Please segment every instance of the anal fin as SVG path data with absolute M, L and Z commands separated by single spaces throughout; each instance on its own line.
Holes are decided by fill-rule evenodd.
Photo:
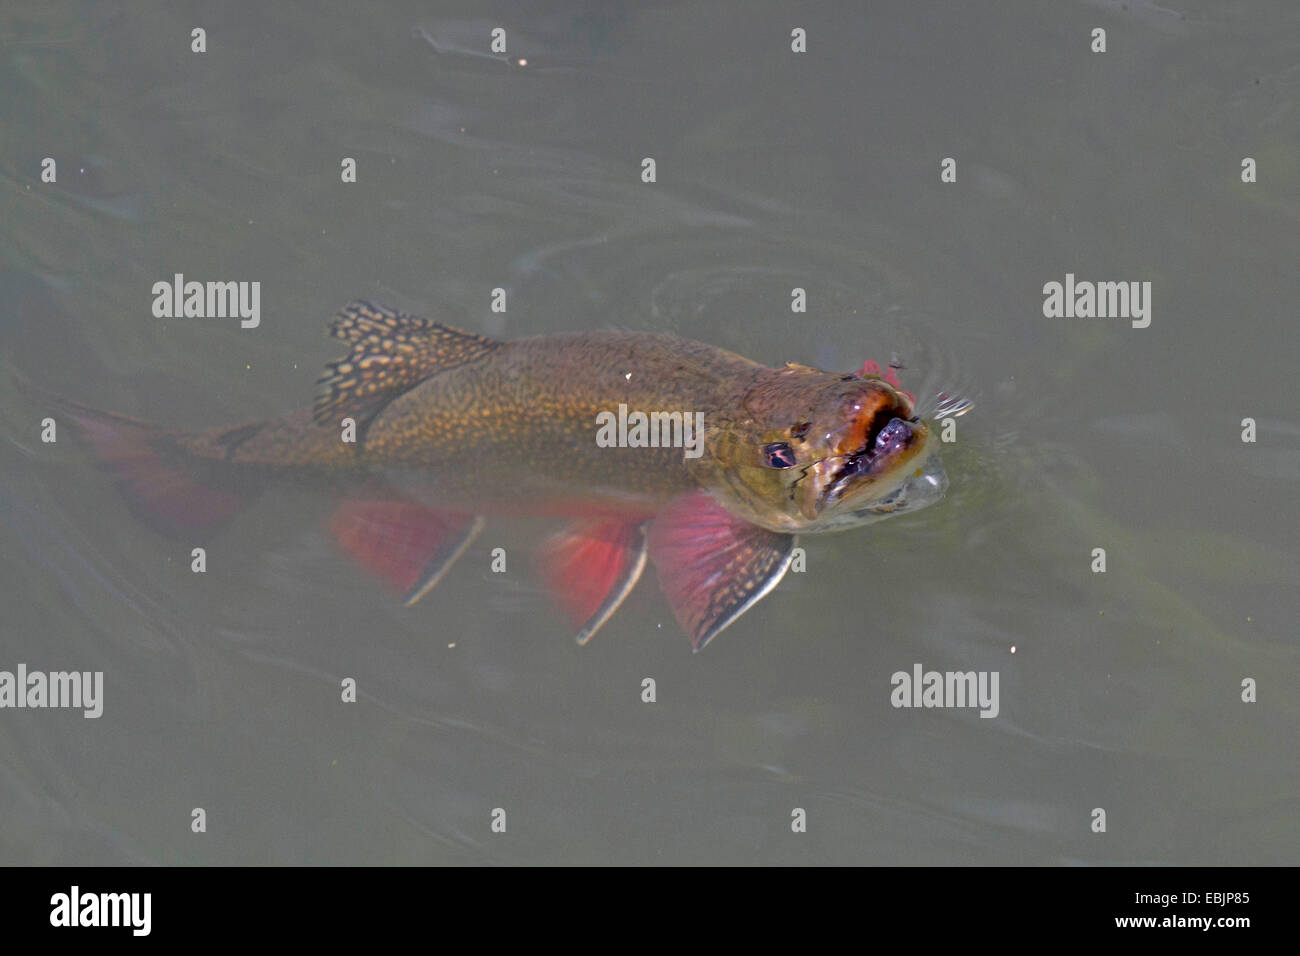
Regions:
M 646 529 L 644 523 L 605 519 L 579 521 L 552 536 L 543 544 L 539 554 L 541 573 L 551 591 L 578 628 L 576 639 L 580 645 L 586 644 L 596 632 L 613 614 L 632 590 L 643 572 L 647 554 Z
M 655 563 L 660 583 L 696 653 L 774 588 L 787 571 L 797 539 L 794 535 L 776 533 L 736 518 L 704 492 L 688 495 L 671 504 L 657 517 L 649 536 L 649 554 Z
M 436 585 L 472 543 L 484 526 L 483 517 L 434 511 L 404 499 L 348 499 L 341 503 L 331 519 L 330 530 L 340 547 L 361 567 L 403 595 L 404 603 L 409 606 L 417 602 Z

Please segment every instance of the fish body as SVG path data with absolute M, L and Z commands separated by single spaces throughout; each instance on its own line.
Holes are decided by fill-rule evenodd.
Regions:
M 766 594 L 786 571 L 797 533 L 841 530 L 937 501 L 946 483 L 925 424 L 891 373 L 835 374 L 791 363 L 775 369 L 717 347 L 661 334 L 607 331 L 546 336 L 501 342 L 363 301 L 343 309 L 331 328 L 352 350 L 327 366 L 316 404 L 280 419 L 200 432 L 169 432 L 83 409 L 73 412 L 92 443 L 136 498 L 182 523 L 231 514 L 240 502 L 221 488 L 223 473 L 288 478 L 337 487 L 346 495 L 330 524 L 336 540 L 363 566 L 403 590 L 411 604 L 432 589 L 493 514 L 542 514 L 570 519 L 541 549 L 542 574 L 573 617 L 583 643 L 606 621 L 652 560 L 675 611 L 697 650 Z M 639 414 L 660 426 L 630 441 L 622 420 Z
M 410 494 L 441 509 L 550 513 L 570 498 L 578 514 L 606 510 L 650 512 L 696 485 L 681 447 L 600 447 L 596 440 L 598 415 L 618 409 L 702 412 L 706 422 L 742 395 L 746 384 L 762 366 L 724 350 L 664 335 L 623 332 L 597 332 L 540 337 L 491 344 L 471 361 L 437 372 L 373 410 L 358 398 L 356 384 L 344 387 L 351 395 L 325 395 L 313 414 L 300 412 L 278 421 L 186 436 L 181 443 L 198 456 L 269 468 L 382 475 Z M 340 441 L 343 418 L 356 420 L 356 442 L 350 446 Z M 361 357 L 350 369 L 360 373 Z

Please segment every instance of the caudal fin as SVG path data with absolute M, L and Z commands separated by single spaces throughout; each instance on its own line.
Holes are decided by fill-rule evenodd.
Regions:
M 245 506 L 252 495 L 249 490 L 223 486 L 219 467 L 187 455 L 164 431 L 144 422 L 63 402 L 65 413 L 75 424 L 102 464 L 113 476 L 133 510 L 150 526 L 165 534 L 180 534 L 211 530 L 228 520 Z

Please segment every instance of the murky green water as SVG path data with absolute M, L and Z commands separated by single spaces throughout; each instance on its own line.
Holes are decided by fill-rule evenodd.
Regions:
M 1300 836 L 1296 509 L 1300 430 L 1292 396 L 1300 218 L 1300 11 L 1287 3 L 1143 3 L 1127 4 L 625 5 L 570 3 L 522 13 L 512 4 L 233 5 L 201 14 L 175 5 L 121 12 L 93 4 L 9 5 L 0 16 L 2 465 L 0 666 L 104 671 L 104 714 L 0 709 L 0 860 L 7 862 L 435 862 L 1296 863 Z M 337 307 L 359 295 L 500 337 L 610 327 L 671 331 L 756 357 L 848 369 L 898 353 L 922 401 L 945 389 L 976 400 L 943 455 L 953 487 L 942 505 L 863 530 L 807 540 L 808 564 L 700 655 L 693 655 L 650 575 L 590 646 L 578 649 L 527 566 L 539 524 L 496 521 L 431 597 L 407 610 L 331 549 L 322 524 L 329 500 L 310 489 L 278 488 L 208 544 L 208 573 L 190 573 L 190 544 L 158 536 L 133 514 L 70 428 L 42 444 L 40 390 L 186 429 L 263 418 L 307 404 L 323 363 L 339 353 L 324 328 Z M 153 318 L 151 286 L 174 275 L 262 282 L 261 321 Z M 1066 277 L 1152 283 L 1152 323 L 1043 317 L 1043 286 Z M 1000 673 L 1000 713 L 891 707 L 891 674 L 924 668 Z M 496 546 L 516 557 L 505 576 L 488 570 Z M 508 56 L 487 50 L 495 26 L 507 30 Z M 1090 29 L 1106 28 L 1108 52 L 1089 53 Z M 340 183 L 341 158 L 357 160 L 357 183 Z M 808 290 L 808 312 L 790 312 L 794 286 Z M 358 681 L 358 703 L 339 701 L 344 677 Z M 1241 183 L 1243 157 L 1258 161 L 1258 183 Z M 807 53 L 790 52 L 792 28 L 807 29 Z M 507 313 L 489 311 L 494 287 L 508 290 Z M 192 28 L 206 28 L 207 53 L 190 52 Z M 943 158 L 957 159 L 957 183 L 939 181 Z M 1241 442 L 1242 418 L 1258 421 L 1258 442 Z M 657 159 L 657 183 L 640 182 L 645 156 Z M 43 158 L 57 160 L 57 183 L 40 182 Z M 807 810 L 807 833 L 791 832 L 792 809 Z M 507 811 L 507 833 L 491 832 L 492 809 Z M 1091 572 L 1093 548 L 1106 549 L 1107 573 Z M 207 833 L 191 832 L 193 808 L 207 811 Z M 1243 679 L 1258 681 L 1258 702 L 1241 701 Z M 656 680 L 657 702 L 641 702 L 643 678 Z

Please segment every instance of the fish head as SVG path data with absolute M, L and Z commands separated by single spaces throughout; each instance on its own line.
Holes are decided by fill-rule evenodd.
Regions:
M 941 499 L 948 481 L 935 450 L 931 427 L 916 414 L 913 397 L 879 375 L 839 375 L 792 363 L 760 373 L 748 389 L 737 413 L 706 431 L 703 484 L 733 513 L 770 530 L 788 533 L 811 533 L 841 530 L 916 510 Z

